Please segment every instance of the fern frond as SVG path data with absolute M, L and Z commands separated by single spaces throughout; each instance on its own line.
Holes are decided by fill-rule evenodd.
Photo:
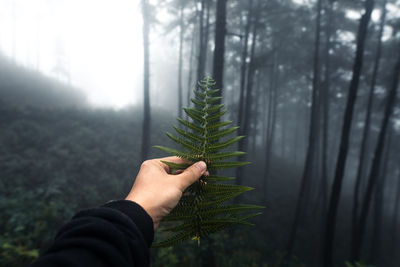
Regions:
M 152 244 L 152 247 L 167 247 L 178 244 L 192 237 L 193 236 L 193 232 L 187 231 L 189 232 L 182 232 L 173 236 L 169 238 L 164 241 Z
M 207 109 L 208 114 L 210 114 L 214 113 L 218 111 L 226 105 L 222 104 L 218 104 L 220 105 L 216 105 L 212 107 L 208 108 Z
M 184 164 L 186 163 L 178 164 L 171 162 L 164 161 L 162 160 L 161 162 L 174 169 L 185 169 L 189 167 L 191 165 L 189 164 Z
M 211 135 L 207 136 L 208 140 L 213 140 L 211 141 L 217 140 L 232 133 L 236 131 L 239 127 L 231 127 L 226 129 L 217 131 L 212 133 Z
M 199 123 L 204 123 L 205 119 L 201 116 L 205 116 L 203 115 L 198 111 L 194 109 L 184 108 L 185 113 L 191 118 Z
M 212 97 L 208 98 L 205 102 L 207 104 L 212 104 L 221 100 L 222 100 L 222 97 Z
M 206 105 L 207 104 L 199 100 L 192 98 L 191 97 L 191 102 L 198 106 L 201 106 L 199 107 L 204 108 Z
M 206 128 L 208 132 L 212 132 L 211 131 L 219 129 L 221 127 L 222 127 L 232 124 L 232 121 L 224 121 L 220 122 L 207 125 Z
M 212 183 L 214 182 L 218 182 L 231 181 L 236 179 L 233 177 L 225 177 L 213 175 L 209 175 L 211 176 L 205 176 L 205 181 Z
M 220 119 L 220 117 L 222 117 L 227 111 L 227 109 L 225 109 L 221 111 L 220 112 L 206 118 L 207 122 L 209 123 L 216 120 Z
M 214 162 L 209 165 L 208 168 L 214 170 L 228 168 L 237 167 L 241 167 L 250 164 L 250 162 Z
M 208 151 L 210 152 L 214 152 L 228 147 L 233 144 L 244 138 L 244 136 L 238 136 L 233 138 L 232 138 L 226 141 L 217 143 L 214 143 L 208 147 Z
M 236 157 L 246 154 L 245 152 L 237 151 L 233 152 L 223 152 L 207 155 L 206 159 L 207 158 L 210 162 L 218 161 L 229 158 Z
M 195 124 L 184 120 L 180 118 L 177 118 L 178 122 L 179 122 L 183 125 L 196 132 L 202 134 L 204 131 L 201 127 Z
M 163 146 L 153 146 L 153 147 L 163 151 L 171 155 L 177 156 L 181 158 L 186 159 L 190 161 L 195 161 L 198 159 L 192 154 L 190 154 L 184 151 L 180 151 L 175 149 L 168 148 Z
M 179 144 L 180 144 L 187 149 L 195 153 L 201 153 L 202 149 L 195 144 L 189 141 L 187 141 L 184 139 L 178 137 L 168 132 L 166 132 L 166 135 L 172 140 Z
M 198 96 L 199 100 L 204 100 L 206 98 L 206 94 L 204 93 L 198 92 L 200 91 L 195 90 L 194 92 L 197 98 Z
M 200 241 L 200 239 L 223 229 L 237 225 L 253 225 L 247 220 L 260 214 L 254 212 L 265 207 L 255 205 L 233 204 L 225 203 L 244 193 L 254 189 L 246 186 L 222 183 L 236 178 L 220 176 L 213 173 L 212 175 L 202 176 L 199 180 L 188 187 L 183 194 L 178 204 L 163 220 L 170 222 L 170 226 L 163 230 L 172 234 L 165 240 L 156 244 L 152 247 L 171 246 L 189 239 Z M 223 151 L 243 138 L 245 136 L 236 136 L 223 140 L 219 140 L 235 132 L 239 127 L 223 128 L 233 123 L 230 121 L 220 121 L 222 117 L 227 111 L 222 104 L 215 104 L 223 98 L 215 95 L 221 90 L 212 88 L 216 83 L 210 77 L 198 82 L 198 90 L 194 90 L 195 98 L 190 99 L 194 107 L 182 109 L 188 116 L 190 120 L 177 119 L 180 124 L 186 128 L 173 127 L 179 136 L 166 132 L 167 136 L 176 143 L 182 146 L 184 150 L 176 149 L 160 146 L 154 147 L 169 154 L 174 155 L 192 162 L 202 161 L 206 162 L 208 170 L 212 170 L 239 167 L 249 164 L 249 162 L 235 161 L 224 161 L 242 155 L 246 152 L 236 151 Z M 173 170 L 182 170 L 187 168 L 189 164 L 178 164 L 171 162 L 161 161 Z
M 193 142 L 202 142 L 206 139 L 204 137 L 200 136 L 194 134 L 181 129 L 175 126 L 172 127 L 182 136 L 188 139 Z

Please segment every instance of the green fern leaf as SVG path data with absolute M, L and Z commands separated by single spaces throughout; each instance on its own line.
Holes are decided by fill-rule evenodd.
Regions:
M 244 166 L 250 164 L 250 162 L 214 162 L 209 165 L 208 168 L 214 170 L 227 168 L 238 167 Z
M 179 118 L 176 119 L 181 123 L 181 124 L 198 133 L 202 134 L 204 130 L 199 126 L 195 124 L 184 120 Z
M 163 241 L 153 244 L 153 247 L 171 246 L 190 239 L 195 240 L 200 244 L 200 239 L 211 234 L 236 225 L 253 225 L 249 219 L 260 214 L 254 212 L 265 207 L 255 205 L 233 204 L 225 203 L 244 193 L 254 189 L 246 186 L 222 183 L 236 179 L 213 174 L 208 176 L 203 176 L 196 182 L 186 189 L 177 206 L 162 220 L 170 222 L 170 226 L 163 230 L 171 235 Z M 172 155 L 178 156 L 191 162 L 203 161 L 207 163 L 207 170 L 211 170 L 240 167 L 249 164 L 249 162 L 233 161 L 224 161 L 224 160 L 240 156 L 246 153 L 239 151 L 223 151 L 245 137 L 237 136 L 223 140 L 219 140 L 237 131 L 238 127 L 223 128 L 233 123 L 230 121 L 220 121 L 222 117 L 227 111 L 222 104 L 215 104 L 223 98 L 216 95 L 220 90 L 212 88 L 216 83 L 210 77 L 198 82 L 198 90 L 194 90 L 195 98 L 190 99 L 194 107 L 183 109 L 188 116 L 190 120 L 176 119 L 185 129 L 173 126 L 179 136 L 166 132 L 167 136 L 176 143 L 182 146 L 185 150 L 170 148 L 163 146 L 154 147 Z M 172 172 L 185 169 L 191 164 L 178 164 L 171 162 L 161 161 L 171 168 Z

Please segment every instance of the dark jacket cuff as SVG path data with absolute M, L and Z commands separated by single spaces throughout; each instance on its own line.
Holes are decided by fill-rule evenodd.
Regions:
M 126 200 L 118 200 L 114 201 L 110 201 L 101 207 L 105 207 L 115 209 L 123 213 L 129 217 L 135 224 L 141 232 L 146 242 L 148 247 L 150 247 L 153 241 L 154 237 L 154 231 L 152 218 L 148 214 L 140 205 L 132 201 Z

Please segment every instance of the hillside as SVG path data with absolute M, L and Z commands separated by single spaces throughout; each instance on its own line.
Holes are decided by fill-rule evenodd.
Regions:
M 0 54 L 0 103 L 3 105 L 20 107 L 24 107 L 28 106 L 35 107 L 53 108 L 60 107 L 87 107 L 86 95 L 77 88 L 71 87 L 52 78 L 47 77 L 41 73 L 19 66 L 4 56 Z

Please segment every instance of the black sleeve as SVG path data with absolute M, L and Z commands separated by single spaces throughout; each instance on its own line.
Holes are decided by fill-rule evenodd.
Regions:
M 107 204 L 101 207 L 82 211 L 75 215 L 70 222 L 61 228 L 50 248 L 36 261 L 30 267 L 57 266 L 57 267 L 70 266 L 82 266 L 86 267 L 97 266 L 116 266 L 120 267 L 145 266 L 149 266 L 149 248 L 153 240 L 154 234 L 152 218 L 145 212 L 143 208 L 134 202 L 122 200 L 107 203 Z

